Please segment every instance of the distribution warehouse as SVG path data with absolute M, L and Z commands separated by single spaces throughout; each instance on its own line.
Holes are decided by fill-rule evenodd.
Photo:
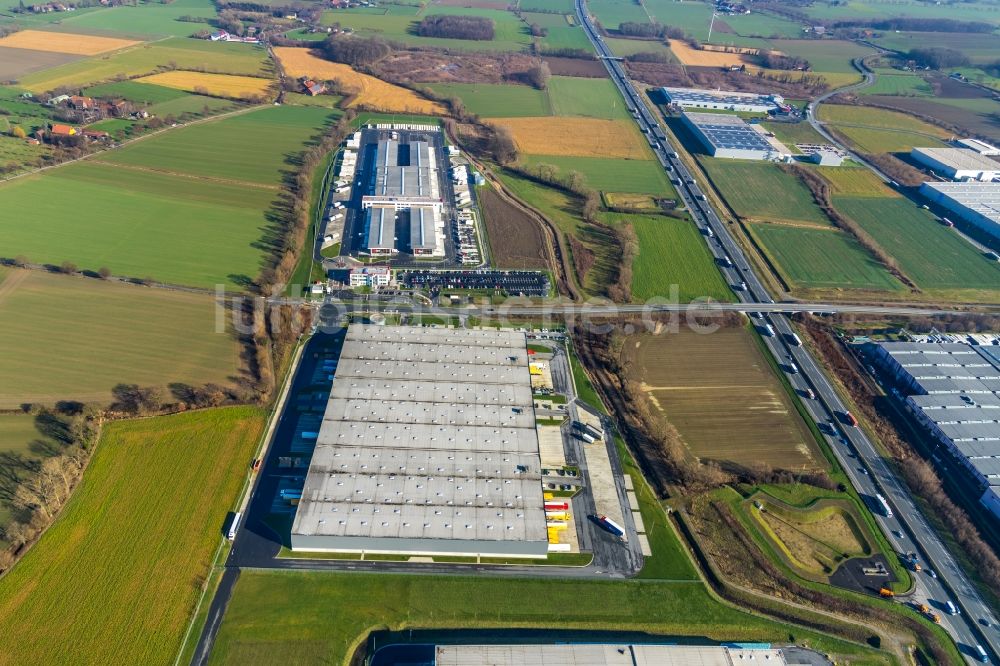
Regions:
M 436 645 L 434 662 L 436 666 L 704 666 L 732 666 L 754 662 L 776 666 L 784 666 L 787 662 L 781 650 L 765 645 L 731 646 L 701 646 L 622 644 L 539 644 L 531 645 Z
M 354 324 L 348 330 L 290 536 L 293 550 L 405 554 L 544 558 L 549 552 L 543 501 L 539 448 L 532 399 L 525 334 L 514 331 L 385 327 Z
M 749 93 L 705 90 L 686 88 L 665 87 L 661 89 L 666 99 L 668 104 L 684 108 L 697 108 L 752 112 L 767 112 L 777 110 L 784 107 L 784 98 L 776 94 L 768 95 Z
M 906 406 L 914 416 L 954 457 L 962 462 L 970 476 L 978 482 L 982 491 L 981 502 L 1000 519 L 1000 347 L 938 342 L 885 342 L 875 346 L 878 363 L 894 376 L 896 382 L 902 385 Z
M 964 148 L 951 148 L 941 147 L 925 148 L 912 148 L 911 158 L 931 169 L 940 176 L 946 177 L 956 181 L 983 181 L 988 182 L 1000 178 L 1000 163 L 976 151 Z
M 780 143 L 748 124 L 741 118 L 735 115 L 711 113 L 684 112 L 682 117 L 686 125 L 703 145 L 708 154 L 714 157 L 759 160 L 772 160 L 779 159 L 789 151 Z
M 921 185 L 920 193 L 929 200 L 945 208 L 992 237 L 1000 239 L 1000 183 L 965 182 L 956 183 L 926 182 Z

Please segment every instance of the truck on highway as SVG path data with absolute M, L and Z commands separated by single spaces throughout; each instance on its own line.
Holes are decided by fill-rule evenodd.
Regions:
M 614 521 L 605 515 L 601 515 L 597 517 L 597 522 L 605 529 L 609 532 L 620 538 L 623 542 L 627 542 L 627 537 L 624 528 Z
M 988 655 L 982 646 L 977 644 L 974 649 L 977 657 L 981 663 L 988 663 L 989 661 Z
M 877 508 L 879 509 L 883 516 L 891 518 L 893 517 L 893 513 L 888 503 L 884 497 L 880 494 L 876 494 L 875 499 L 877 504 Z
M 786 334 L 786 340 L 790 343 L 795 346 L 802 346 L 802 341 L 796 333 L 792 332 L 793 333 Z
M 843 414 L 844 421 L 848 423 L 853 427 L 858 427 L 859 423 L 856 417 L 848 411 L 844 411 Z
M 775 337 L 775 330 L 771 324 L 765 324 L 764 329 L 764 334 L 769 337 Z
M 799 370 L 797 364 L 793 361 L 789 361 L 787 366 L 790 374 L 798 374 Z
M 945 604 L 947 612 L 951 615 L 955 615 L 959 614 L 958 609 L 953 602 L 949 600 Z

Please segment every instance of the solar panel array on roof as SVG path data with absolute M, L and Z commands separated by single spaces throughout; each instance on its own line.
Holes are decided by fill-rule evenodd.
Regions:
M 710 113 L 686 113 L 683 116 L 684 121 L 706 148 L 709 154 L 716 157 L 751 159 L 768 159 L 777 156 L 778 152 L 763 135 L 737 116 L 733 115 Z

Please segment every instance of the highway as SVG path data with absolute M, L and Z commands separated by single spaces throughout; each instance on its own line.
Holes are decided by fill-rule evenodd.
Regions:
M 970 664 L 979 661 L 972 655 L 975 645 L 982 645 L 995 661 L 1000 653 L 1000 635 L 994 613 L 984 602 L 923 516 L 905 488 L 862 429 L 847 424 L 845 406 L 828 378 L 804 346 L 799 345 L 789 319 L 778 311 L 791 309 L 784 305 L 777 310 L 759 307 L 774 303 L 725 225 L 711 206 L 638 92 L 628 79 L 623 68 L 595 28 L 583 0 L 576 0 L 576 10 L 581 23 L 640 127 L 702 233 L 707 237 L 708 245 L 722 272 L 746 310 L 758 312 L 753 319 L 767 347 L 803 401 L 810 416 L 826 431 L 825 437 L 858 492 L 864 496 L 883 495 L 892 507 L 892 517 L 874 514 L 889 540 L 902 552 L 916 552 L 925 568 L 937 572 L 936 579 L 927 573 L 915 573 L 916 585 L 911 600 L 929 600 L 941 616 L 942 625 L 951 634 Z M 941 610 L 949 599 L 962 611 L 959 615 L 948 615 Z M 984 619 L 990 623 L 990 629 L 979 623 Z M 816 398 L 806 397 L 811 389 Z

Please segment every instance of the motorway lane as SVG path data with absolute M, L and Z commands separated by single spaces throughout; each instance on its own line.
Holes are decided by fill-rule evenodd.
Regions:
M 996 657 L 1000 652 L 995 618 L 926 521 L 902 484 L 861 429 L 840 424 L 838 414 L 847 411 L 828 378 L 805 348 L 790 341 L 793 330 L 789 319 L 773 310 L 792 309 L 780 306 L 776 308 L 746 308 L 761 311 L 756 321 L 761 328 L 771 327 L 776 335 L 762 335 L 771 354 L 783 367 L 791 357 L 801 371 L 787 376 L 798 391 L 813 388 L 818 398 L 805 401 L 807 410 L 817 423 L 833 423 L 834 433 L 842 433 L 850 448 L 842 444 L 838 436 L 825 436 L 857 491 L 867 495 L 883 494 L 895 510 L 892 518 L 874 514 L 890 540 L 905 552 L 912 550 L 922 555 L 921 560 L 938 572 L 938 579 L 918 574 L 915 592 L 942 605 L 951 598 L 964 613 L 960 616 L 942 614 L 942 625 L 951 633 L 969 662 L 976 662 L 970 653 L 972 645 L 981 644 Z M 654 150 L 670 176 L 679 177 L 678 192 L 698 226 L 709 238 L 709 246 L 730 285 L 746 284 L 745 288 L 734 290 L 741 303 L 774 303 L 725 226 L 708 203 L 700 199 L 700 192 L 687 168 L 677 159 L 676 152 L 660 131 L 654 144 Z M 633 116 L 647 137 L 659 126 L 594 27 L 583 0 L 576 0 L 577 14 L 591 41 L 604 61 L 614 82 L 630 105 L 634 105 Z M 851 454 L 853 448 L 871 474 L 863 474 Z M 984 631 L 977 621 L 986 617 L 994 628 Z M 902 538 L 893 536 L 893 529 L 904 534 Z

